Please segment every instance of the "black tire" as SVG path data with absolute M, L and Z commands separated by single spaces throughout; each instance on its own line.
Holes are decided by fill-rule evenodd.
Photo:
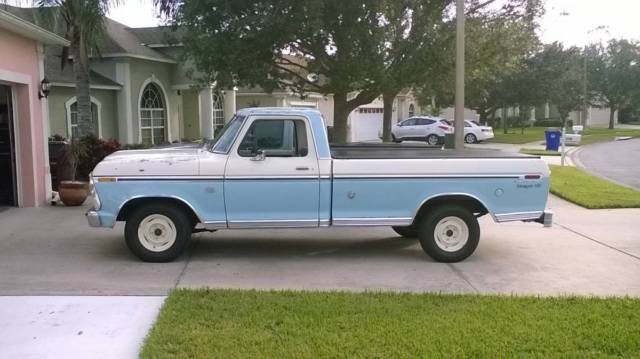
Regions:
M 417 239 L 418 235 L 418 228 L 414 226 L 393 226 L 392 229 L 398 234 L 404 238 L 412 238 Z
M 435 146 L 439 144 L 440 142 L 440 137 L 435 134 L 431 134 L 426 137 L 426 141 L 428 145 Z
M 126 220 L 125 229 L 125 242 L 134 255 L 143 261 L 148 262 L 171 262 L 182 254 L 191 236 L 193 226 L 187 214 L 179 207 L 166 203 L 158 202 L 141 206 L 133 210 Z M 143 244 L 144 239 L 139 238 L 138 233 L 138 229 L 141 223 L 152 215 L 160 215 L 169 219 L 172 223 L 175 230 L 175 241 L 168 248 L 158 251 L 154 251 L 147 248 Z
M 397 139 L 394 134 L 390 135 L 392 136 L 392 142 L 397 143 L 401 143 L 402 141 L 401 139 Z
M 464 143 L 472 144 L 478 142 L 477 139 L 477 138 L 474 134 L 470 133 L 466 135 L 465 136 L 464 141 L 466 142 Z
M 477 219 L 473 213 L 465 207 L 457 205 L 441 205 L 431 210 L 421 218 L 419 230 L 419 241 L 425 253 L 438 262 L 452 263 L 461 261 L 473 254 L 479 242 L 480 234 L 480 228 Z M 452 250 L 444 250 L 438 243 L 435 233 L 436 227 L 440 221 L 448 217 L 454 217 L 464 222 L 468 230 L 468 235 L 467 240 L 461 248 Z M 447 234 L 451 230 L 447 230 Z

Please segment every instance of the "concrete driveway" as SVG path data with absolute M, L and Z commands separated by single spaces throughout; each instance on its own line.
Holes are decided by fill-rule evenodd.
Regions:
M 638 160 L 640 157 L 640 139 L 631 139 L 629 140 L 604 142 L 582 147 L 580 150 L 573 154 L 574 161 L 581 167 L 592 173 L 623 185 L 631 187 L 640 190 L 640 168 Z
M 415 240 L 400 239 L 388 228 L 228 231 L 195 235 L 186 255 L 174 263 L 150 264 L 141 262 L 131 255 L 123 242 L 121 225 L 114 230 L 87 228 L 82 214 L 84 209 L 62 207 L 13 209 L 0 213 L 0 295 L 164 295 L 175 287 L 270 288 L 423 291 L 466 293 L 486 293 L 553 294 L 640 295 L 640 209 L 608 210 L 586 210 L 551 196 L 549 205 L 556 213 L 556 226 L 547 230 L 538 224 L 524 223 L 494 224 L 490 218 L 481 218 L 482 238 L 475 254 L 462 263 L 452 264 L 435 263 L 424 254 Z

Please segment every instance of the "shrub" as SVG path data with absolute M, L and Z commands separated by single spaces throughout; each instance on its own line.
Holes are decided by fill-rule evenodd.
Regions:
M 142 143 L 138 143 L 140 144 L 126 144 L 123 146 L 122 147 L 123 150 L 130 150 L 143 149 L 147 149 L 151 147 L 150 145 Z
M 563 126 L 561 120 L 553 119 L 545 119 L 541 120 L 537 120 L 536 119 L 535 126 L 544 127 L 559 127 Z
M 96 165 L 108 155 L 121 149 L 120 143 L 114 139 L 103 140 L 98 138 L 94 135 L 86 135 L 77 140 L 78 146 L 82 146 L 82 150 L 79 154 L 76 175 L 77 179 L 82 180 L 88 180 L 89 175 Z

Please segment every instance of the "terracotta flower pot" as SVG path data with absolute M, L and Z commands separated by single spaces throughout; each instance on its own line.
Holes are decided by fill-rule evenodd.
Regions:
M 88 195 L 88 183 L 80 181 L 61 181 L 58 190 L 61 201 L 67 206 L 79 206 L 83 204 L 86 199 Z

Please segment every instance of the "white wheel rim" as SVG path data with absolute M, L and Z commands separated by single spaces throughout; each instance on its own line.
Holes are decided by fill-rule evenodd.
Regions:
M 455 252 L 463 248 L 469 240 L 469 230 L 467 225 L 461 218 L 453 216 L 442 218 L 436 225 L 434 231 L 434 238 L 437 246 L 441 249 L 447 252 Z
M 437 141 L 437 137 L 433 136 L 429 136 L 427 139 L 428 144 L 432 145 L 436 145 L 438 140 Z
M 177 230 L 172 220 L 166 216 L 159 214 L 151 214 L 143 219 L 140 223 L 138 229 L 138 238 L 143 247 L 153 252 L 161 252 L 171 247 L 175 243 L 177 236 Z

